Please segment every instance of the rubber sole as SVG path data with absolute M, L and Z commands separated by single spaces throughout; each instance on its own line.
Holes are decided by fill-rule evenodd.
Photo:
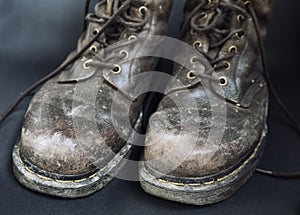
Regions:
M 34 171 L 31 169 L 27 162 L 26 163 L 22 160 L 19 149 L 19 144 L 16 144 L 13 150 L 13 171 L 15 176 L 20 183 L 26 187 L 35 191 L 49 195 L 66 198 L 76 198 L 88 196 L 101 189 L 109 182 L 110 182 L 119 171 L 123 167 L 127 160 L 126 158 L 130 155 L 131 145 L 127 145 L 121 149 L 121 151 L 117 154 L 114 157 L 107 165 L 92 175 L 81 178 L 74 180 L 61 180 L 54 178 L 44 176 L 52 173 L 42 174 L 38 174 L 46 171 L 42 170 Z
M 151 170 L 146 166 L 145 162 L 141 162 L 139 170 L 140 183 L 145 192 L 161 198 L 186 204 L 203 205 L 213 204 L 226 199 L 233 195 L 240 187 L 244 185 L 254 172 L 259 162 L 262 155 L 265 143 L 266 131 L 262 135 L 260 140 L 253 152 L 244 162 L 235 169 L 226 175 L 219 178 L 211 178 L 211 181 L 206 179 L 201 182 L 201 178 L 197 178 L 198 183 L 184 183 L 185 179 L 177 178 L 177 182 L 173 181 L 171 182 L 155 176 Z
M 20 183 L 26 187 L 30 189 L 44 194 L 49 195 L 65 198 L 78 198 L 88 196 L 98 191 L 107 185 L 120 171 L 126 163 L 131 153 L 133 146 L 131 143 L 134 141 L 134 133 L 131 133 L 127 140 L 127 144 L 114 156 L 112 160 L 101 169 L 94 172 L 89 175 L 82 176 L 81 178 L 76 177 L 76 180 L 63 180 L 59 179 L 54 175 L 52 178 L 53 173 L 50 173 L 35 166 L 34 171 L 31 167 L 34 165 L 27 161 L 25 163 L 20 153 L 19 142 L 14 147 L 12 155 L 13 163 L 13 171 L 15 176 Z M 135 124 L 134 129 L 136 130 L 140 130 L 141 122 L 143 115 L 142 112 Z

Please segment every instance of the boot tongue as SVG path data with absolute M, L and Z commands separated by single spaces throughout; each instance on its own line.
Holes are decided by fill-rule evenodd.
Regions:
M 105 12 L 106 14 L 111 15 L 113 14 L 114 10 L 115 7 L 119 8 L 125 1 L 126 0 L 118 0 L 120 1 L 112 0 L 106 0 L 106 8 Z M 117 4 L 119 5 L 114 5 Z
M 222 14 L 218 17 L 213 16 L 210 21 L 214 20 L 212 19 L 217 19 L 214 28 L 209 35 L 210 45 L 213 45 L 218 43 L 222 40 L 227 36 L 231 29 L 232 12 L 230 10 L 222 8 L 217 8 L 218 13 Z M 214 48 L 212 48 L 210 49 L 208 54 L 213 58 L 216 58 L 222 48 L 222 45 L 219 46 Z M 219 32 L 214 32 L 217 31 Z
M 214 28 L 218 30 L 226 32 L 226 31 L 229 32 L 231 28 L 231 11 L 223 9 L 217 9 L 221 14 L 221 15 L 218 19 Z M 214 43 L 217 43 L 225 37 L 223 36 L 227 36 L 226 35 L 215 33 L 212 38 L 211 38 Z
M 139 17 L 140 19 L 141 16 L 139 12 L 139 9 L 135 7 L 131 7 L 130 9 L 130 13 L 131 17 Z
M 111 15 L 113 11 L 114 0 L 105 0 L 107 1 L 106 12 L 107 14 Z

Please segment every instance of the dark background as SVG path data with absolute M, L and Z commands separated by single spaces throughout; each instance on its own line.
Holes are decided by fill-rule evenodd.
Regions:
M 137 182 L 131 182 L 115 179 L 104 189 L 89 197 L 76 200 L 68 200 L 50 197 L 33 192 L 23 187 L 14 179 L 12 171 L 11 152 L 19 134 L 23 116 L 29 101 L 31 97 L 28 97 L 0 127 L 0 214 L 143 214 L 231 214 L 267 214 L 300 215 L 300 180 L 286 180 L 272 178 L 255 173 L 248 183 L 231 198 L 218 204 L 202 207 L 188 206 L 162 200 L 144 193 Z M 27 87 L 54 69 L 62 62 L 69 52 L 75 49 L 77 40 L 81 33 L 84 0 L 0 0 L 0 112 L 4 111 L 7 106 Z M 300 1 L 294 0 L 285 1 L 276 0 L 274 6 L 273 17 L 269 30 L 266 46 L 269 64 L 273 83 L 284 103 L 294 115 L 300 122 L 300 102 L 299 98 L 300 80 L 300 66 L 299 51 L 300 45 Z M 289 122 L 271 98 L 268 144 L 260 167 L 287 170 L 300 170 L 300 138 L 294 131 Z M 171 19 L 169 35 L 176 37 L 184 1 L 175 0 L 174 8 Z

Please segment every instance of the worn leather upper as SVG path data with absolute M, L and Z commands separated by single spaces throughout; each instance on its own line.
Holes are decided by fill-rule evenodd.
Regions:
M 34 165 L 43 170 L 64 175 L 70 175 L 85 174 L 94 169 L 106 165 L 125 143 L 126 139 L 120 137 L 114 127 L 111 116 L 111 105 L 116 92 L 126 84 L 134 86 L 132 79 L 134 75 L 153 69 L 156 63 L 155 59 L 149 58 L 134 59 L 127 61 L 121 57 L 120 52 L 126 59 L 126 51 L 130 58 L 136 51 L 143 52 L 140 43 L 134 43 L 134 37 L 165 33 L 167 28 L 167 22 L 172 0 L 132 0 L 126 14 L 134 20 L 145 21 L 143 25 L 138 27 L 130 26 L 118 19 L 103 33 L 99 39 L 103 43 L 97 42 L 80 58 L 59 75 L 47 82 L 35 95 L 26 114 L 22 130 L 20 150 L 22 155 Z M 100 17 L 109 17 L 99 22 L 91 22 L 88 26 L 87 31 L 83 34 L 78 43 L 78 49 L 69 55 L 69 59 L 93 38 L 113 13 L 112 9 L 108 12 L 109 7 L 106 1 L 100 1 L 95 8 L 95 16 Z M 141 109 L 142 97 L 131 106 L 128 100 L 129 95 L 124 95 L 123 99 L 116 101 L 118 114 L 123 114 L 130 108 L 130 120 L 133 125 L 139 116 Z M 121 72 L 115 73 L 107 65 L 120 64 Z M 122 128 L 120 132 L 125 136 L 129 135 L 130 128 Z M 116 42 L 125 40 L 124 45 L 112 48 Z M 107 59 L 103 62 L 94 57 L 96 49 L 98 56 Z M 142 6 L 146 7 L 141 11 Z M 113 3 L 118 1 L 108 1 Z M 101 52 L 104 48 L 106 52 Z
M 195 102 L 197 106 L 196 110 L 192 106 L 186 109 L 191 115 L 181 119 L 182 114 L 168 96 L 163 99 L 157 111 L 151 118 L 146 140 L 145 158 L 148 167 L 161 173 L 179 177 L 202 177 L 221 173 L 238 164 L 250 154 L 260 141 L 266 128 L 266 122 L 268 103 L 268 91 L 262 68 L 258 41 L 253 20 L 245 6 L 246 1 L 212 0 L 210 5 L 205 3 L 188 23 L 188 27 L 182 38 L 185 42 L 198 49 L 202 56 L 202 61 L 209 61 L 213 69 L 210 75 L 216 79 L 225 78 L 226 83 L 214 81 L 210 83 L 209 87 L 204 88 L 200 85 L 193 86 L 188 94 L 176 90 L 173 95 L 185 104 Z M 271 0 L 253 0 L 251 3 L 258 18 L 260 26 L 260 33 L 264 38 L 267 22 L 271 8 Z M 189 71 L 182 66 L 176 65 L 174 71 L 175 77 L 187 85 L 198 79 L 189 80 L 187 76 Z M 186 20 L 194 9 L 203 1 L 190 0 L 186 2 L 185 13 Z M 220 132 L 224 134 L 221 139 L 208 138 L 211 131 Z M 231 35 L 218 46 L 213 46 L 228 36 L 232 32 L 239 32 Z M 218 106 L 217 110 L 212 115 L 212 106 Z M 198 112 L 199 116 L 195 117 L 194 111 Z M 187 150 L 188 156 L 181 151 Z M 172 89 L 173 82 L 168 87 Z M 224 59 L 218 63 L 217 59 Z M 192 28 L 192 23 L 197 26 Z M 209 90 L 209 97 L 206 90 Z M 174 166 L 174 162 L 179 164 Z M 183 161 L 178 163 L 179 159 Z M 224 32 L 223 36 L 220 32 Z

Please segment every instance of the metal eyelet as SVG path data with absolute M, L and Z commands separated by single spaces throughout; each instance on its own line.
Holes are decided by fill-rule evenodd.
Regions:
M 115 74 L 119 74 L 122 70 L 121 66 L 120 66 L 116 64 L 115 64 L 113 69 L 110 71 Z
M 200 20 L 205 19 L 208 17 L 208 13 L 204 12 L 203 13 L 202 11 Z
M 203 44 L 202 43 L 202 42 L 198 40 L 193 43 L 193 47 L 196 48 L 196 47 L 201 48 Z
M 229 46 L 228 52 L 231 53 L 237 53 L 238 52 L 238 48 L 235 46 L 231 46 L 230 48 Z
M 237 21 L 240 23 L 246 18 L 242 15 L 240 14 L 238 15 L 237 16 Z
M 235 36 L 239 39 L 243 39 L 244 37 L 244 33 L 240 32 L 238 33 L 236 33 Z
M 191 65 L 192 64 L 196 64 L 197 62 L 198 57 L 197 56 L 193 56 L 190 60 Z
M 250 4 L 252 4 L 252 2 L 250 1 L 246 1 L 244 4 L 244 6 L 246 6 Z
M 88 69 L 92 67 L 89 66 L 87 65 L 93 61 L 92 59 L 89 59 L 87 60 L 83 63 L 83 67 L 84 69 Z
M 211 5 L 212 1 L 213 0 L 207 0 L 206 6 L 207 4 L 207 6 Z
M 92 32 L 93 35 L 97 35 L 100 31 L 98 28 L 94 28 Z
M 219 78 L 220 84 L 220 86 L 226 86 L 228 83 L 228 81 L 226 77 L 223 76 Z
M 189 71 L 187 74 L 187 78 L 192 80 L 196 78 L 195 71 Z
M 128 51 L 124 50 L 122 50 L 119 52 L 121 55 L 125 55 L 126 56 L 122 58 L 124 59 L 127 59 L 129 55 Z
M 139 13 L 141 16 L 145 15 L 148 10 L 149 9 L 145 6 L 141 6 L 139 9 Z
M 90 51 L 94 52 L 95 53 L 99 52 L 98 51 L 98 50 L 97 46 L 94 45 L 90 47 Z
M 225 66 L 224 65 L 225 70 L 230 70 L 231 66 L 230 62 L 226 61 L 223 62 Z
M 132 35 L 128 37 L 128 39 L 129 41 L 137 39 L 138 38 L 134 35 Z

